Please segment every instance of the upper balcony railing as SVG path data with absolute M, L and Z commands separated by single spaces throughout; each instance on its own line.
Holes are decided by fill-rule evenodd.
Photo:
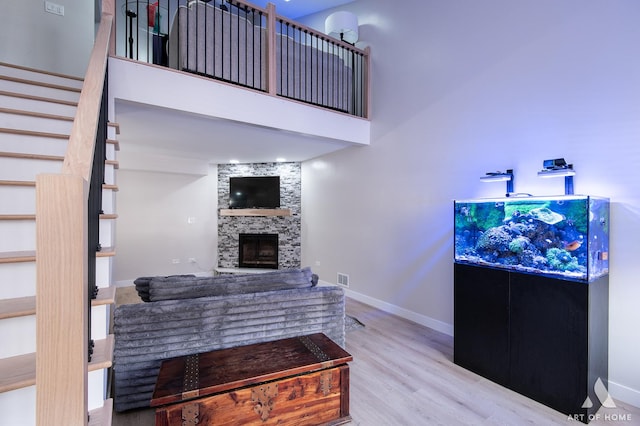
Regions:
M 240 1 L 230 0 L 136 0 L 120 0 L 116 7 L 116 55 L 192 73 L 294 100 L 366 118 L 369 114 L 369 49 L 363 50 L 278 15 L 270 2 L 265 9 Z

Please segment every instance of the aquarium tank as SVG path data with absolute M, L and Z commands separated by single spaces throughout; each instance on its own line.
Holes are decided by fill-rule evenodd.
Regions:
M 608 273 L 609 257 L 609 202 L 607 198 L 577 195 L 547 197 L 518 197 L 487 199 L 455 200 L 454 205 L 455 229 L 454 256 L 457 263 L 473 264 L 580 281 L 588 282 Z

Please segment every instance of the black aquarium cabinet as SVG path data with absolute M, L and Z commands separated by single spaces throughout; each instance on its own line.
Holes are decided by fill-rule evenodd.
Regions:
M 608 334 L 609 200 L 601 197 L 574 195 L 553 197 L 519 197 L 454 201 L 454 362 L 493 381 L 584 422 L 588 422 L 606 399 L 602 392 L 595 392 L 597 382 L 600 389 L 608 387 Z
M 580 282 L 464 264 L 455 263 L 454 268 L 454 362 L 482 376 L 586 423 L 598 410 L 603 402 L 595 392 L 595 386 L 598 379 L 608 388 L 608 275 L 604 275 L 589 283 Z

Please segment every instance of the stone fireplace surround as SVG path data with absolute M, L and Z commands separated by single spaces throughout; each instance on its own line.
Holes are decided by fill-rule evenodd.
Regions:
M 218 164 L 218 209 L 229 209 L 229 178 L 240 176 L 280 176 L 280 204 L 281 208 L 290 210 L 291 216 L 226 216 L 218 214 L 218 268 L 239 268 L 239 237 L 240 233 L 249 234 L 278 234 L 278 268 L 300 268 L 301 262 L 301 167 L 300 163 L 256 163 L 252 164 Z

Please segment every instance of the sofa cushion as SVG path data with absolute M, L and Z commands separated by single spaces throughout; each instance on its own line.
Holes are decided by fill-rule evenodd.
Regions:
M 276 270 L 272 272 L 249 274 L 231 274 L 208 277 L 186 277 L 182 276 L 154 277 L 148 282 L 149 294 L 148 301 L 172 300 L 251 293 L 256 293 L 279 290 L 306 288 L 314 286 L 317 282 L 318 277 L 308 268 Z
M 149 295 L 149 286 L 150 282 L 154 277 L 151 276 L 147 277 L 140 277 L 133 281 L 137 292 L 142 301 L 150 302 Z M 195 275 L 191 274 L 186 274 L 184 275 L 174 275 L 164 277 L 166 278 L 173 278 L 178 277 L 183 278 L 190 277 L 195 278 Z

